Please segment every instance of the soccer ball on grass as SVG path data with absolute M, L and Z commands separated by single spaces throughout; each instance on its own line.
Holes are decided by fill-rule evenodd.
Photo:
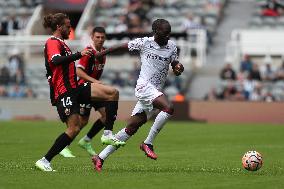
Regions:
M 247 152 L 246 152 L 242 158 L 242 164 L 245 169 L 249 171 L 255 171 L 259 170 L 262 166 L 263 162 L 262 156 L 259 152 L 255 151 L 249 151 Z

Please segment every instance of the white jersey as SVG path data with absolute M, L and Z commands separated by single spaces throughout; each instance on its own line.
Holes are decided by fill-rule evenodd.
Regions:
M 136 87 L 147 85 L 149 82 L 159 90 L 161 90 L 165 84 L 166 78 L 168 74 L 169 66 L 174 60 L 177 60 L 177 47 L 173 41 L 169 40 L 166 46 L 161 47 L 154 41 L 154 37 L 146 37 L 142 38 L 138 38 L 129 42 L 128 43 L 128 48 L 130 51 L 137 50 L 140 52 L 141 64 L 141 69 L 137 83 Z

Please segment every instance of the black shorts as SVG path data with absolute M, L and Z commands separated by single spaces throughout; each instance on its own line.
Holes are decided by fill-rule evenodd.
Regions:
M 105 105 L 109 102 L 105 101 L 96 101 L 94 102 L 89 103 L 85 104 L 87 103 L 83 104 L 85 103 L 80 103 L 80 115 L 86 117 L 84 116 L 88 117 L 90 116 L 91 108 L 93 107 L 95 110 L 96 111 L 101 108 L 107 106 Z
M 69 116 L 70 116 L 73 114 L 80 114 L 80 104 L 83 103 L 87 104 L 91 102 L 91 87 L 89 83 L 84 83 L 86 84 L 81 85 L 72 91 L 68 92 L 65 93 L 58 98 L 56 102 L 56 105 L 59 116 L 62 122 L 66 122 Z

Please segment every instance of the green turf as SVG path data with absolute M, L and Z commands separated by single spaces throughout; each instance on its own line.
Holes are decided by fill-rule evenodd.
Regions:
M 53 167 L 58 171 L 54 173 L 47 173 L 35 170 L 34 165 L 35 161 L 44 155 L 54 140 L 66 128 L 60 122 L 0 122 L 0 188 L 69 188 L 124 189 L 128 188 L 143 189 L 159 188 L 163 189 L 172 188 L 224 188 L 228 189 L 235 188 L 284 188 L 284 125 L 264 125 L 210 124 L 183 122 L 169 122 L 159 136 L 155 144 L 156 151 L 159 156 L 157 161 L 146 158 L 143 153 L 139 150 L 138 146 L 145 137 L 150 125 L 146 125 L 129 141 L 125 147 L 119 150 L 105 162 L 102 173 L 98 174 L 93 169 L 89 155 L 76 145 L 79 139 L 87 130 L 86 128 L 70 147 L 77 157 L 68 159 L 57 156 L 52 162 Z M 241 167 L 241 157 L 247 151 L 253 149 L 259 151 L 264 156 L 264 165 L 258 172 L 248 172 Z M 93 142 L 97 151 L 102 149 L 99 140 L 99 136 Z M 125 124 L 121 122 L 116 125 L 116 131 Z

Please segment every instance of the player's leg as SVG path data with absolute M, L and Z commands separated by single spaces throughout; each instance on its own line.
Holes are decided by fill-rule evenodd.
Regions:
M 80 107 L 79 112 L 80 116 L 79 117 L 80 123 L 80 127 L 81 129 L 87 125 L 91 109 L 91 104 L 84 103 L 80 103 Z M 66 146 L 59 154 L 66 158 L 75 157 L 69 147 L 70 146 Z M 82 146 L 80 147 L 84 148 L 84 146 Z M 80 142 L 79 145 L 80 146 Z
M 105 116 L 105 111 L 104 107 L 98 108 L 97 105 L 103 104 L 100 102 L 94 102 L 93 107 L 98 110 L 99 113 L 100 111 L 101 117 L 101 118 L 96 121 L 86 135 L 79 140 L 78 145 L 82 148 L 86 150 L 91 156 L 96 155 L 96 153 L 92 146 L 91 141 L 94 136 L 102 129 L 104 128 Z M 81 122 L 81 124 L 85 124 L 86 125 L 88 121 L 90 113 L 90 111 L 89 110 L 88 116 L 80 116 Z
M 70 144 L 80 131 L 79 110 L 79 105 L 76 100 L 76 96 L 68 94 L 66 94 L 61 98 L 57 100 L 57 104 L 56 105 L 59 116 L 62 122 L 66 122 L 67 128 L 64 133 L 63 133 L 57 138 L 52 146 L 43 158 L 37 161 L 35 165 L 41 170 L 46 171 L 53 171 L 53 170 L 50 165 L 50 161 L 60 152 L 67 146 Z
M 91 100 L 94 101 L 118 101 L 119 97 L 119 93 L 118 90 L 113 87 L 106 85 L 105 85 L 98 83 L 91 83 Z
M 87 153 L 91 155 L 91 156 L 96 155 L 96 153 L 92 146 L 91 142 L 91 138 L 86 135 L 80 139 L 78 143 L 78 145 L 82 148 L 87 151 Z M 82 126 L 82 128 L 86 125 L 87 125 L 89 118 L 89 116 L 81 116 L 80 114 L 80 122 Z
M 117 139 L 121 140 L 122 141 L 127 141 L 131 136 L 135 134 L 140 127 L 147 122 L 147 116 L 145 112 L 143 111 L 135 111 L 139 109 L 139 103 L 137 103 L 133 111 L 131 118 L 128 120 L 127 125 L 126 127 L 122 129 L 115 135 Z M 111 145 L 109 145 L 97 156 L 93 156 L 92 160 L 94 164 L 94 168 L 98 171 L 101 171 L 104 160 L 108 157 L 118 149 L 119 148 Z
M 114 121 L 116 120 L 118 106 L 119 92 L 114 88 L 113 87 L 97 83 L 91 83 L 91 99 L 94 101 L 98 100 L 105 101 L 107 102 L 105 106 L 105 110 L 107 118 L 106 119 L 104 132 L 101 138 L 102 143 L 105 144 L 110 145 L 121 146 L 125 145 L 125 142 L 120 141 L 115 138 L 112 133 Z
M 70 144 L 80 131 L 80 124 L 78 116 L 80 116 L 77 114 L 71 114 L 66 121 L 67 127 L 66 131 L 63 133 L 57 138 L 52 146 L 43 158 L 42 158 L 35 163 L 36 167 L 43 171 L 54 171 L 51 167 L 50 163 L 53 158 L 67 146 Z
M 153 159 L 157 159 L 157 155 L 154 152 L 153 146 L 153 142 L 156 137 L 158 134 L 162 129 L 166 122 L 172 115 L 174 110 L 172 105 L 171 104 L 167 99 L 165 95 L 162 95 L 154 99 L 153 103 L 153 107 L 160 110 L 160 111 L 155 119 L 155 120 L 150 130 L 146 139 L 140 146 L 140 148 L 144 151 L 147 156 Z
M 100 107 L 102 108 L 96 108 L 96 110 L 100 113 L 101 117 L 94 122 L 91 128 L 86 135 L 86 139 L 89 140 L 90 140 L 96 135 L 104 128 L 105 128 L 106 116 L 105 107 Z

